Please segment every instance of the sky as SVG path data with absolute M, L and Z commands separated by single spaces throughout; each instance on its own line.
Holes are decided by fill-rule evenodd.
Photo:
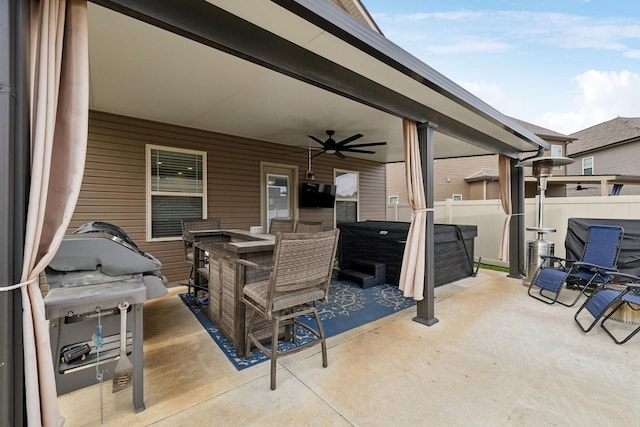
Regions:
M 640 117 L 640 1 L 633 0 L 394 0 L 361 0 L 387 38 L 504 114 L 568 135 L 617 117 Z

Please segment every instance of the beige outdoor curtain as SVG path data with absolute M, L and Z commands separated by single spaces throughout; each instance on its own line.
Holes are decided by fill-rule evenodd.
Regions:
M 26 228 L 22 282 L 30 282 L 22 287 L 26 401 L 28 426 L 57 426 L 65 424 L 58 407 L 53 366 L 43 300 L 37 279 L 58 249 L 74 211 L 80 189 L 83 174 L 86 150 L 88 122 L 88 59 L 87 0 L 32 0 L 31 9 L 30 76 L 31 134 L 31 178 Z
M 403 125 L 407 190 L 409 203 L 413 211 L 411 223 L 406 241 L 399 284 L 399 289 L 403 290 L 404 297 L 412 297 L 417 301 L 424 300 L 425 254 L 426 230 L 426 204 L 421 166 L 418 136 L 416 123 L 405 119 Z
M 504 222 L 502 236 L 500 243 L 499 255 L 499 259 L 503 261 L 509 261 L 509 247 L 510 223 L 512 215 L 511 192 L 511 159 L 503 155 L 499 155 L 499 182 L 502 207 L 507 216 Z

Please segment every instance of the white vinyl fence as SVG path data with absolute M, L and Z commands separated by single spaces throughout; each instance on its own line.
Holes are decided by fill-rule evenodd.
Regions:
M 544 207 L 544 227 L 556 228 L 557 232 L 545 234 L 545 239 L 555 243 L 554 254 L 564 258 L 565 252 L 564 242 L 569 218 L 640 219 L 640 196 L 599 196 L 597 197 L 546 197 Z M 435 202 L 435 223 L 475 225 L 478 227 L 478 235 L 475 241 L 474 251 L 476 260 L 482 256 L 482 263 L 504 266 L 509 264 L 498 260 L 499 246 L 503 226 L 506 216 L 499 200 L 483 200 L 455 201 L 448 199 L 444 202 Z M 410 221 L 411 209 L 407 204 L 387 207 L 387 221 Z M 525 227 L 537 226 L 537 199 L 525 199 Z M 526 231 L 527 240 L 537 239 L 536 233 Z

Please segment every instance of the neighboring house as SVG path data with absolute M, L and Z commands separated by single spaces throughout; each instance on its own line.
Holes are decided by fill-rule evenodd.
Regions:
M 567 195 L 574 195 L 587 196 L 617 193 L 624 195 L 640 195 L 640 177 L 638 177 L 638 159 L 640 155 L 640 118 L 618 117 L 577 132 L 571 135 L 574 140 L 567 148 L 567 156 L 575 160 L 574 164 L 567 165 L 567 173 L 575 177 L 577 182 L 567 186 Z
M 493 155 L 438 159 L 434 166 L 434 177 L 435 193 L 434 200 L 443 201 L 447 199 L 460 200 L 483 200 L 500 198 L 498 175 L 498 155 Z M 512 118 L 515 122 L 549 143 L 550 148 L 543 154 L 547 156 L 566 156 L 567 144 L 572 141 L 572 137 L 518 119 Z M 404 166 L 403 162 L 387 164 L 387 193 L 388 199 L 395 200 L 396 195 L 400 203 L 407 203 Z M 534 197 L 537 193 L 536 181 L 531 175 L 531 168 L 525 168 L 525 197 Z M 546 195 L 551 196 L 565 196 L 565 185 L 549 183 Z M 553 171 L 555 177 L 565 175 L 565 167 L 559 167 Z

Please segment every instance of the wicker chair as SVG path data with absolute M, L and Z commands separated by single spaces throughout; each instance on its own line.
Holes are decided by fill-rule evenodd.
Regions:
M 270 234 L 275 234 L 279 232 L 287 233 L 295 231 L 294 230 L 295 221 L 290 219 L 285 219 L 273 218 L 271 221 L 269 231 Z
M 271 272 L 268 280 L 250 283 L 244 286 L 242 300 L 248 309 L 248 322 L 245 332 L 245 357 L 249 357 L 252 344 L 271 359 L 271 390 L 276 389 L 276 374 L 277 358 L 285 354 L 294 353 L 314 345 L 321 344 L 323 368 L 327 366 L 327 350 L 324 332 L 316 306 L 316 302 L 326 302 L 329 288 L 337 245 L 339 230 L 316 233 L 279 233 L 276 237 L 272 267 L 264 267 L 249 261 L 240 259 L 238 263 L 248 268 Z M 298 327 L 303 328 L 315 336 L 315 339 L 304 344 L 297 344 L 296 339 Z M 293 340 L 294 346 L 287 350 L 278 350 L 278 343 L 282 326 L 284 326 L 284 340 Z M 313 313 L 317 329 L 298 321 L 297 317 Z M 265 331 L 270 332 L 270 347 L 263 344 L 259 337 L 265 337 Z
M 324 221 L 316 221 L 318 222 L 310 221 L 304 221 L 298 220 L 295 225 L 294 232 L 299 233 L 304 233 L 319 232 L 323 231 L 324 227 Z
M 182 236 L 184 244 L 184 257 L 186 262 L 191 264 L 191 270 L 189 278 L 191 282 L 194 278 L 195 272 L 193 250 L 194 237 L 191 233 L 192 231 L 213 230 L 217 230 L 221 229 L 221 224 L 220 217 L 211 217 L 213 218 L 201 219 L 181 219 L 182 231 Z

